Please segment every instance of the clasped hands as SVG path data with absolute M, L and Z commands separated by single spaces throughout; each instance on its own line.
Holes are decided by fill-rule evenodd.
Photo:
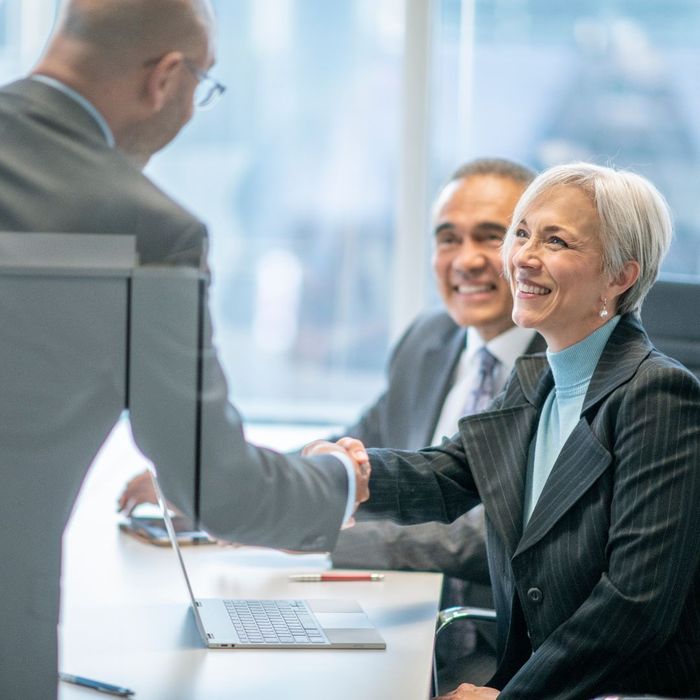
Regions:
M 302 452 L 302 456 L 315 456 L 325 454 L 343 454 L 351 460 L 355 473 L 355 500 L 354 509 L 357 510 L 358 506 L 369 499 L 369 482 L 371 471 L 369 459 L 363 443 L 356 438 L 344 437 L 334 443 L 324 440 L 314 441 L 305 446 Z M 343 528 L 351 527 L 355 522 L 352 516 Z

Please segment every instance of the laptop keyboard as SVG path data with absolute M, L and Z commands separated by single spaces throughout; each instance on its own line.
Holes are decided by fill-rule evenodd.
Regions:
M 307 645 L 312 644 L 327 645 L 328 641 L 303 600 L 253 600 L 237 599 L 223 601 L 241 643 L 246 644 L 263 644 Z

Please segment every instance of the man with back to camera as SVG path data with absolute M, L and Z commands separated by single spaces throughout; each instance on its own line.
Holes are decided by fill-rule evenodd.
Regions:
M 511 293 L 502 275 L 500 247 L 516 203 L 535 173 L 518 164 L 502 159 L 477 159 L 458 168 L 441 191 L 433 208 L 434 251 L 432 267 L 445 310 L 427 312 L 414 321 L 394 348 L 389 365 L 386 390 L 355 424 L 342 434 L 360 439 L 366 446 L 415 449 L 436 443 L 457 432 L 457 420 L 465 413 L 483 410 L 504 384 L 518 355 L 545 350 L 544 341 L 532 331 L 513 326 Z M 450 524 L 430 523 L 405 527 L 389 521 L 361 522 L 340 535 L 331 559 L 339 567 L 432 570 L 446 573 L 441 606 L 468 605 L 492 607 L 484 537 L 483 510 L 479 507 Z M 444 633 L 438 645 L 439 661 L 445 675 L 440 688 L 446 688 L 462 680 L 487 682 L 495 665 L 495 631 L 480 625 L 476 641 L 468 624 L 458 623 Z M 488 372 L 485 391 L 479 392 L 484 349 Z
M 135 235 L 141 264 L 185 265 L 206 269 L 206 227 L 157 188 L 139 170 L 152 155 L 172 140 L 192 116 L 195 103 L 210 100 L 224 89 L 207 75 L 214 62 L 212 9 L 208 0 L 68 0 L 47 49 L 31 76 L 0 89 L 0 231 Z M 51 386 L 35 387 L 4 365 L 0 379 L 5 394 L 0 417 L 3 528 L 0 532 L 0 548 L 4 563 L 0 570 L 0 697 L 45 700 L 56 695 L 61 536 L 87 468 L 122 411 L 123 367 L 76 366 L 73 349 L 81 338 L 42 338 L 42 330 L 25 323 L 23 344 L 31 343 L 41 361 L 57 368 Z M 214 357 L 211 372 L 205 375 L 202 396 L 209 420 L 203 433 L 211 459 L 205 466 L 199 497 L 202 525 L 218 536 L 252 544 L 315 550 L 332 548 L 340 525 L 347 521 L 356 503 L 367 499 L 368 467 L 348 457 L 339 446 L 337 455 L 311 459 L 282 455 L 246 444 L 238 414 L 227 401 L 226 383 L 208 336 L 204 352 Z M 133 427 L 138 446 L 159 468 L 165 494 L 183 513 L 194 514 L 190 487 L 158 460 L 164 448 L 146 423 Z M 3 341 L 10 348 L 13 329 L 4 306 Z M 168 391 L 177 392 L 178 377 L 163 377 Z M 158 357 L 152 357 L 153 371 L 158 369 Z

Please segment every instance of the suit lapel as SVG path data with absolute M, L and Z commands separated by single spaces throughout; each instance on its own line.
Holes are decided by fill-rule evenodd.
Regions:
M 591 486 L 612 462 L 612 456 L 593 433 L 587 413 L 634 375 L 643 359 L 650 353 L 651 344 L 635 316 L 628 315 L 621 319 L 606 346 L 591 379 L 582 408 L 582 416 L 564 445 L 555 463 L 517 548 L 517 555 L 540 540 Z
M 419 387 L 415 395 L 421 397 L 421 404 L 411 408 L 411 435 L 415 437 L 415 448 L 422 447 L 430 444 L 446 397 L 452 385 L 452 380 L 457 362 L 466 346 L 466 331 L 458 326 L 453 334 L 443 342 L 437 343 L 428 349 L 423 356 L 417 379 Z
M 460 432 L 466 455 L 478 488 L 487 516 L 505 544 L 509 556 L 515 552 L 522 532 L 524 486 L 529 445 L 536 429 L 540 406 L 552 385 L 551 373 L 542 371 L 547 365 L 544 357 L 522 357 L 517 360 L 515 370 L 518 378 L 507 386 L 502 408 L 466 417 L 460 421 Z
M 581 419 L 564 445 L 540 496 L 515 553 L 520 553 L 541 539 L 569 509 L 588 489 L 612 461 L 612 456 L 600 443 L 593 434 L 586 420 Z
M 592 407 L 597 404 L 619 386 L 630 379 L 634 374 L 643 360 L 647 357 L 653 347 L 640 322 L 636 315 L 628 314 L 623 317 L 608 341 L 595 370 L 587 391 L 582 410 L 583 415 Z

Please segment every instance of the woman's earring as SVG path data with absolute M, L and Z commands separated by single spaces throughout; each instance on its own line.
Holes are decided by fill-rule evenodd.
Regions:
M 607 298 L 603 298 L 602 300 L 603 302 L 603 306 L 599 313 L 599 316 L 604 319 L 608 317 L 609 313 L 607 309 Z

